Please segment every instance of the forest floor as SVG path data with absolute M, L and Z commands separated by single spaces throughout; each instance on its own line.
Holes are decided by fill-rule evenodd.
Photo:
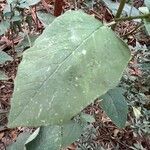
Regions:
M 83 150 L 101 150 L 99 149 L 114 150 L 150 150 L 150 37 L 146 35 L 145 31 L 141 29 L 128 35 L 136 26 L 136 23 L 133 21 L 126 21 L 117 25 L 116 32 L 120 37 L 124 39 L 129 46 L 131 50 L 132 58 L 121 80 L 120 85 L 122 87 L 125 89 L 125 95 L 129 108 L 128 119 L 125 128 L 121 129 L 117 128 L 97 104 L 96 102 L 87 107 L 84 111 L 95 116 L 96 121 L 89 127 L 88 131 L 83 134 L 80 139 L 71 145 L 66 149 L 71 150 L 76 150 L 77 148 Z M 9 78 L 7 81 L 0 81 L 0 150 L 5 150 L 8 145 L 15 141 L 18 135 L 22 132 L 31 132 L 32 129 L 21 127 L 13 129 L 7 128 L 7 118 L 10 107 L 10 101 L 12 96 L 14 85 L 14 81 L 19 63 L 20 63 L 21 59 L 12 49 L 12 44 L 10 40 L 6 36 L 0 37 L 0 49 L 11 55 L 15 59 L 11 62 L 7 62 L 3 65 L 0 66 L 0 70 L 3 70 Z M 78 6 L 79 7 L 88 13 L 97 16 L 95 17 L 104 22 L 110 22 L 114 17 L 107 7 L 105 7 L 100 3 L 96 3 L 92 9 L 84 5 Z M 64 11 L 68 9 L 73 9 L 77 6 L 70 0 L 66 4 L 64 7 Z M 34 25 L 34 33 L 43 30 L 42 24 L 38 30 L 36 25 Z M 0 1 L 0 7 L 1 11 L 4 8 L 5 2 L 4 0 Z M 142 6 L 141 1 L 135 1 L 136 8 Z M 20 38 L 19 36 L 14 39 L 16 44 L 19 42 Z M 48 5 L 53 10 L 53 2 Z M 46 7 L 41 7 L 44 9 Z

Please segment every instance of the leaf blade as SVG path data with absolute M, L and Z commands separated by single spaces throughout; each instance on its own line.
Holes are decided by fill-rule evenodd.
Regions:
M 127 117 L 128 107 L 123 95 L 122 94 L 122 90 L 119 88 L 115 88 L 109 91 L 104 95 L 102 97 L 103 101 L 102 99 L 101 104 L 102 108 L 110 118 L 117 126 L 121 128 L 125 126 L 125 121 L 126 123 Z
M 24 58 L 19 67 L 18 74 L 15 84 L 16 84 L 12 102 L 12 108 L 9 117 L 9 126 L 16 126 L 20 125 L 24 126 L 53 125 L 60 124 L 69 120 L 80 111 L 89 104 L 96 98 L 105 93 L 110 88 L 116 86 L 122 74 L 123 69 L 125 68 L 130 58 L 130 53 L 126 45 L 119 39 L 116 36 L 108 27 L 102 27 L 101 23 L 92 17 L 79 11 L 72 11 L 66 13 L 60 17 L 55 19 L 46 29 L 43 33 L 35 42 L 34 46 L 24 53 Z M 114 43 L 110 42 L 112 38 L 116 39 Z M 108 60 L 113 59 L 113 64 Z M 28 115 L 29 111 L 33 115 Z M 101 43 L 101 47 L 97 46 Z M 48 111 L 50 115 L 46 115 Z M 36 66 L 41 67 L 36 69 Z M 44 98 L 44 101 L 40 101 Z

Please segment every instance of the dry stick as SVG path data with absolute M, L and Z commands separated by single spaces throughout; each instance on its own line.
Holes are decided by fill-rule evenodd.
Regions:
M 140 23 L 139 25 L 134 28 L 134 29 L 122 36 L 123 38 L 127 37 L 139 29 L 143 27 L 143 23 Z
M 121 15 L 126 2 L 126 0 L 121 0 L 119 7 L 116 14 L 115 19 L 120 18 Z M 116 25 L 115 23 L 112 27 L 113 31 L 115 29 Z
M 54 12 L 54 16 L 58 17 L 59 16 L 61 15 L 63 8 L 63 0 L 55 0 Z

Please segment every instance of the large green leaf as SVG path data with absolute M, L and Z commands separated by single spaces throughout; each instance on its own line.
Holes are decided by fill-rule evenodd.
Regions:
M 110 89 L 117 85 L 119 81 L 123 71 L 127 64 L 130 58 L 130 53 L 128 47 L 116 36 L 112 30 L 105 26 L 93 17 L 86 14 L 80 11 L 69 11 L 57 18 L 47 27 L 43 33 L 35 42 L 34 46 L 25 52 L 23 59 L 19 67 L 17 77 L 15 81 L 15 86 L 9 118 L 9 127 L 21 126 L 31 126 L 48 125 L 59 124 L 67 121 L 79 112 L 96 98 L 105 93 Z
M 6 53 L 2 51 L 0 51 L 0 64 L 3 64 L 7 61 L 12 61 L 14 59 Z
M 30 142 L 26 142 L 26 146 L 27 150 L 58 150 L 62 148 L 62 147 L 66 147 L 68 145 L 72 143 L 79 138 L 83 130 L 83 127 L 79 124 L 73 121 L 68 122 L 70 123 L 65 124 L 62 126 L 57 126 L 59 125 L 53 126 L 42 127 L 41 126 L 40 131 L 36 138 L 35 138 Z
M 127 117 L 128 108 L 127 104 L 123 95 L 123 92 L 121 88 L 115 88 L 111 90 L 110 90 L 104 95 L 100 98 L 104 99 L 101 101 L 101 105 L 104 110 L 110 118 L 117 126 L 121 128 L 124 127 L 125 123 L 126 123 Z

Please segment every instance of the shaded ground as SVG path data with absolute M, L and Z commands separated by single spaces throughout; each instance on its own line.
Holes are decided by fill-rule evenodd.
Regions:
M 125 90 L 125 94 L 129 107 L 128 121 L 127 121 L 125 129 L 118 129 L 105 114 L 99 107 L 98 102 L 96 102 L 87 107 L 84 111 L 95 116 L 96 121 L 93 125 L 89 125 L 89 129 L 84 133 L 80 139 L 67 149 L 74 150 L 78 148 L 82 150 L 98 150 L 102 149 L 113 150 L 113 149 L 126 150 L 132 149 L 139 150 L 150 150 L 150 86 L 150 37 L 148 37 L 144 31 L 140 30 L 137 34 L 133 33 L 126 37 L 127 34 L 135 28 L 136 23 L 127 21 L 122 23 L 117 26 L 116 31 L 121 37 L 125 37 L 128 44 L 130 45 L 132 53 L 132 59 L 126 71 L 123 76 L 120 84 Z M 8 144 L 12 143 L 21 132 L 29 131 L 30 129 L 21 127 L 14 129 L 7 129 L 7 115 L 10 108 L 10 100 L 12 96 L 14 84 L 14 79 L 16 75 L 17 68 L 21 58 L 18 58 L 11 48 L 11 44 L 9 45 L 9 41 L 2 42 L 1 38 L 0 48 L 5 47 L 3 50 L 15 58 L 14 62 L 8 62 L 2 66 L 0 66 L 0 70 L 4 70 L 9 77 L 9 80 L 5 81 L 0 81 L 0 150 L 4 150 Z M 96 16 L 100 20 L 108 22 L 112 20 L 113 16 L 109 10 L 105 7 L 98 3 L 96 3 L 94 9 L 91 10 L 83 4 L 78 6 L 85 10 L 87 12 Z M 71 1 L 69 1 L 64 7 L 65 10 L 70 8 L 74 9 L 75 4 Z M 141 5 L 141 1 L 134 1 L 137 7 Z M 50 8 L 53 9 L 53 3 L 50 3 Z M 4 3 L 2 1 L 1 5 Z M 36 32 L 36 30 L 33 31 Z

